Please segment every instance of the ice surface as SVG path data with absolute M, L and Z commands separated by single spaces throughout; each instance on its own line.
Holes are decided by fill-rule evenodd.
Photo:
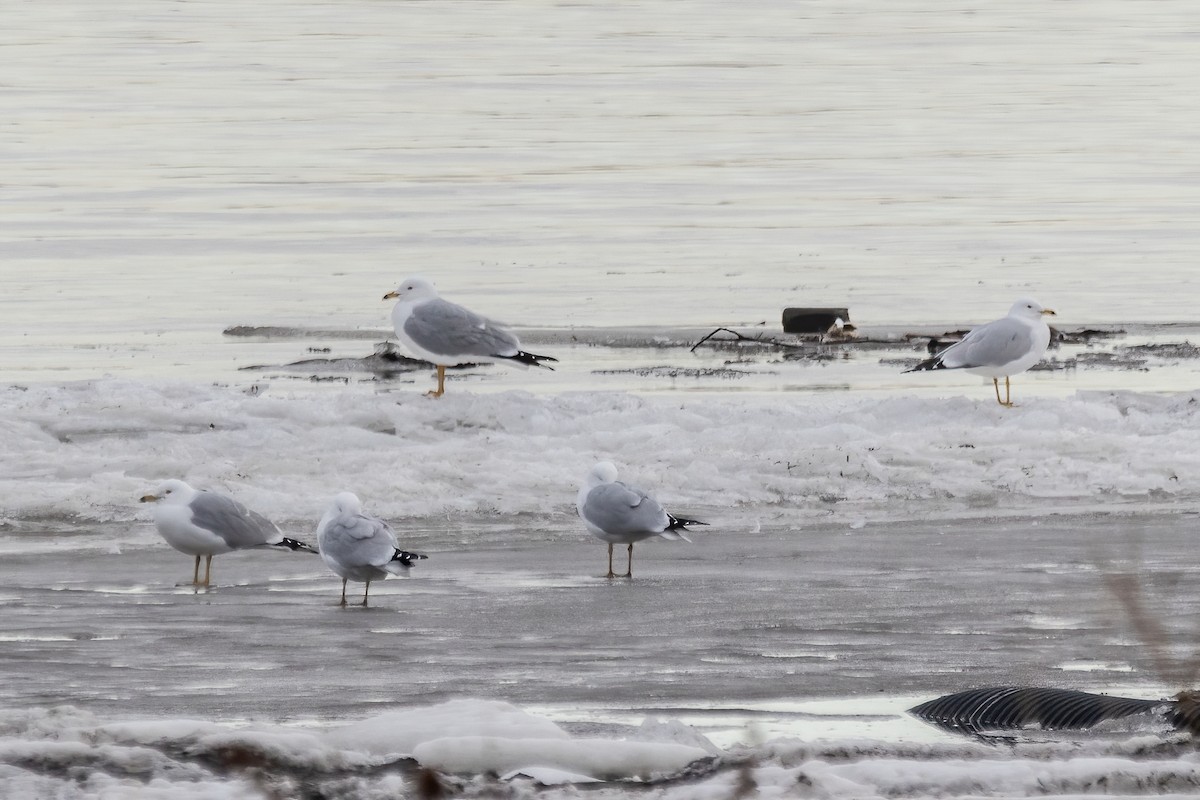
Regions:
M 419 744 L 414 750 L 414 756 L 421 764 L 452 774 L 509 773 L 531 767 L 548 767 L 603 780 L 634 778 L 648 779 L 674 774 L 694 762 L 710 756 L 705 750 L 673 743 L 627 742 L 593 739 L 529 739 L 477 736 L 437 739 Z
M 1184 687 L 1195 663 L 1197 462 L 1196 319 L 1198 53 L 1192 0 L 971 3 L 784 4 L 767 2 L 563 3 L 192 2 L 9 3 L 0 33 L 7 69 L 0 364 L 0 430 L 0 797 L 74 800 L 311 797 L 382 800 L 415 795 L 419 766 L 392 749 L 440 748 L 450 757 L 469 717 L 515 756 L 528 756 L 530 735 L 597 751 L 628 775 L 644 753 L 680 744 L 714 754 L 678 776 L 587 788 L 594 798 L 869 797 L 1196 795 L 1196 749 L 1165 731 L 1109 730 L 1094 738 L 993 744 L 955 741 L 902 715 L 907 704 L 980 683 L 1032 683 L 1160 697 Z M 1188 323 L 1144 351 L 1064 347 L 1059 370 L 1022 375 L 1010 413 L 993 406 L 988 385 L 959 375 L 899 376 L 921 345 L 881 353 L 827 349 L 808 359 L 716 349 L 689 355 L 672 330 L 721 324 L 768 331 L 786 304 L 848 304 L 858 325 L 963 326 L 993 318 L 1025 293 L 1056 306 L 1064 323 Z M 432 558 L 420 576 L 379 586 L 375 610 L 334 609 L 339 584 L 313 557 L 271 552 L 230 555 L 211 593 L 175 588 L 191 565 L 159 540 L 134 499 L 165 476 L 229 491 L 305 538 L 335 491 L 354 490 Z M 446 296 L 517 325 L 545 328 L 563 369 L 549 374 L 477 369 L 455 373 L 443 403 L 424 402 L 427 373 L 390 379 L 326 368 L 237 370 L 322 355 L 358 370 L 388 312 L 378 297 L 414 267 L 435 275 Z M 570 506 L 580 475 L 602 457 L 651 485 L 671 508 L 715 522 L 693 548 L 646 548 L 636 582 L 598 580 L 603 551 L 582 532 Z M 1112 573 L 1133 574 L 1177 664 L 1162 666 L 1105 581 Z M 442 775 L 451 796 L 530 797 L 529 780 Z M 504 700 L 509 735 L 482 725 Z M 580 796 L 571 786 L 535 791 L 547 800 Z M 260 329 L 260 336 L 222 337 L 235 324 Z
M 566 784 L 597 783 L 601 780 L 587 776 L 547 767 L 527 767 L 512 771 L 500 777 L 503 781 L 510 781 L 514 779 L 527 778 L 540 785 L 547 786 Z
M 118 540 L 147 541 L 137 497 L 167 476 L 228 492 L 301 538 L 310 536 L 328 501 L 339 490 L 353 490 L 384 519 L 534 515 L 570 517 L 578 480 L 597 459 L 614 459 L 631 479 L 655 485 L 661 500 L 681 514 L 703 514 L 718 527 L 742 531 L 761 519 L 841 518 L 853 529 L 899 517 L 948 517 L 972 511 L 1068 510 L 1135 501 L 1196 505 L 1200 498 L 1200 404 L 1197 393 L 1158 395 L 1124 392 L 1082 392 L 1066 398 L 1027 398 L 1017 409 L 1000 409 L 984 391 L 979 398 L 754 395 L 729 397 L 641 396 L 624 393 L 571 393 L 546 397 L 514 392 L 483 395 L 452 393 L 434 403 L 415 393 L 280 391 L 251 395 L 230 387 L 105 379 L 66 385 L 0 389 L 7 458 L 0 470 L 4 517 L 66 517 L 138 523 Z
M 497 701 L 476 701 L 459 699 L 450 701 L 436 706 L 389 712 L 328 733 L 325 739 L 339 747 L 351 747 L 373 754 L 397 756 L 413 754 L 417 745 L 435 739 L 481 737 L 547 741 L 551 739 L 566 739 L 570 736 L 550 720 L 528 714 L 508 703 Z
M 554 800 L 578 796 L 572 784 L 589 785 L 589 797 L 628 797 L 634 787 L 664 799 L 707 798 L 722 800 L 750 791 L 758 797 L 892 798 L 1073 795 L 1166 796 L 1192 794 L 1200 785 L 1200 768 L 1189 745 L 1142 738 L 1111 742 L 1017 744 L 1001 747 L 979 743 L 901 744 L 861 740 L 802 742 L 781 739 L 708 758 L 703 751 L 674 744 L 617 741 L 612 739 L 475 738 L 471 739 L 430 739 L 414 749 L 452 770 L 436 779 L 444 789 L 459 797 L 521 797 L 520 787 L 506 788 L 502 782 L 533 779 L 544 787 L 537 795 Z M 45 716 L 27 728 L 9 711 L 0 715 L 0 786 L 6 797 L 131 798 L 245 798 L 267 796 L 333 796 L 354 800 L 417 795 L 420 766 L 408 761 L 378 760 L 346 743 L 337 746 L 325 737 L 294 733 L 283 752 L 278 748 L 284 733 L 272 727 L 243 726 L 218 743 L 187 721 L 173 728 L 169 721 L 160 721 L 150 747 L 129 727 L 99 724 L 68 714 L 57 720 Z M 609 775 L 602 786 L 590 775 L 531 763 L 498 779 L 479 776 L 480 767 L 528 758 L 535 762 L 570 761 Z M 471 701 L 460 700 L 450 718 L 469 719 Z M 647 770 L 664 773 L 632 782 L 623 777 Z M 479 702 L 482 717 L 495 713 L 487 702 Z
M 1176 678 L 1161 674 L 1104 579 L 1113 570 L 1136 574 L 1183 664 L 1195 652 L 1194 522 L 1200 501 L 1197 395 L 1102 391 L 1025 399 L 1017 409 L 1000 409 L 988 398 L 810 394 L 459 393 L 436 403 L 406 391 L 288 387 L 250 393 L 235 385 L 115 379 L 0 389 L 7 458 L 0 467 L 3 606 L 0 699 L 9 708 L 35 710 L 72 702 L 91 712 L 47 711 L 0 725 L 0 784 L 8 792 L 77 797 L 254 797 L 266 786 L 287 795 L 314 788 L 354 800 L 412 793 L 419 760 L 451 773 L 441 778 L 465 798 L 497 792 L 484 770 L 562 781 L 565 773 L 606 779 L 596 797 L 625 797 L 629 776 L 652 775 L 661 798 L 726 798 L 751 780 L 763 796 L 900 797 L 1090 792 L 1191 792 L 1199 785 L 1194 764 L 1170 746 L 1170 731 L 1114 751 L 1146 731 L 1110 730 L 1071 749 L 1028 750 L 999 759 L 994 748 L 948 745 L 946 735 L 903 717 L 901 709 L 946 692 L 984 684 L 1026 683 L 1158 697 L 1177 691 Z M 269 552 L 226 555 L 213 592 L 178 589 L 192 565 L 160 540 L 136 498 L 168 474 L 230 492 L 304 539 L 334 492 L 351 488 L 396 524 L 402 545 L 431 555 L 420 575 L 376 588 L 374 610 L 336 610 L 339 583 L 312 555 Z M 603 548 L 585 534 L 571 507 L 579 477 L 599 458 L 615 458 L 677 510 L 713 522 L 689 549 L 647 547 L 635 582 L 602 581 Z M 542 797 L 569 797 L 570 788 L 545 787 Z
M 1178 178 L 1196 165 L 1184 132 L 1194 128 L 1196 51 L 1178 31 L 1190 21 L 1191 0 L 1166 0 L 1147 15 L 1110 0 L 1079 10 L 1023 0 L 980 8 L 968 3 L 872 2 L 854 15 L 755 0 L 742 12 L 709 0 L 692 0 L 682 15 L 670 4 L 472 5 L 466 13 L 447 14 L 444 4 L 263 2 L 250 11 L 222 1 L 163 14 L 137 0 L 19 5 L 2 33 L 25 80 L 5 106 L 22 131 L 8 159 L 5 228 L 0 246 L 20 321 L 0 346 L 35 349 L 59 370 L 135 345 L 151 361 L 172 363 L 181 345 L 208 362 L 212 343 L 195 333 L 235 324 L 302 324 L 322 315 L 380 327 L 379 296 L 415 266 L 438 274 L 447 295 L 515 323 L 578 323 L 583 311 L 598 324 L 759 321 L 789 302 L 850 304 L 864 319 L 926 321 L 953 307 L 963 323 L 994 318 L 1021 292 L 1088 309 L 1088 320 L 1190 319 L 1195 310 L 1195 184 Z M 266 305 L 272 320 L 253 320 Z
M 785 796 L 803 784 L 832 797 L 1027 794 L 1043 780 L 1069 795 L 1110 781 L 1129 794 L 1194 789 L 1195 765 L 1164 728 L 1112 728 L 1086 736 L 1009 747 L 962 741 L 904 715 L 903 709 L 949 691 L 984 684 L 1029 683 L 1161 698 L 1174 692 L 1104 582 L 1108 571 L 1132 571 L 1183 663 L 1197 652 L 1193 515 L 1091 514 L 875 524 L 856 530 L 832 521 L 705 535 L 691 548 L 648 547 L 638 580 L 603 580 L 603 548 L 570 521 L 521 519 L 474 526 L 425 519 L 411 535 L 432 555 L 422 576 L 381 584 L 371 610 L 337 608 L 338 582 L 312 555 L 268 552 L 230 554 L 219 586 L 205 593 L 173 585 L 190 574 L 190 562 L 155 539 L 72 559 L 66 578 L 60 560 L 35 550 L 10 554 L 0 565 L 8 593 L 0 623 L 0 668 L 10 679 L 1 685 L 0 762 L 23 770 L 4 787 L 63 787 L 68 775 L 89 775 L 68 797 L 147 796 L 178 781 L 228 797 L 254 797 L 256 774 L 288 793 L 312 786 L 356 800 L 410 792 L 416 765 L 400 757 L 407 751 L 447 769 L 538 767 L 547 737 L 563 743 L 556 768 L 610 778 L 609 798 L 627 791 L 613 777 L 666 766 L 653 755 L 669 744 L 700 756 L 699 776 L 656 784 L 666 798 L 729 797 L 748 769 L 764 792 Z M 446 777 L 465 796 L 485 796 L 486 778 Z M 1065 671 L 1063 663 L 1111 664 L 1117 670 Z M 470 750 L 463 736 L 488 736 L 491 751 Z M 123 525 L 86 526 L 100 540 Z

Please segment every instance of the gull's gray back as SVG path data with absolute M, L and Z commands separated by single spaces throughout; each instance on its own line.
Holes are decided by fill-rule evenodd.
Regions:
M 380 519 L 359 515 L 340 514 L 329 521 L 322 531 L 320 538 L 320 550 L 347 567 L 368 565 L 381 567 L 389 562 L 397 549 L 396 539 L 390 527 Z
M 280 540 L 282 535 L 276 526 L 264 517 L 248 509 L 243 505 L 230 497 L 202 490 L 189 504 L 193 524 L 211 532 L 223 539 L 230 548 L 237 549 L 256 546 Z
M 437 298 L 416 305 L 403 325 L 404 333 L 422 348 L 434 354 L 459 356 L 470 355 L 481 357 L 515 355 L 519 348 L 518 338 L 497 323 L 441 298 Z
M 942 356 L 942 363 L 947 367 L 998 367 L 1028 355 L 1035 342 L 1033 327 L 1021 320 L 1007 317 L 973 329 L 962 341 L 947 349 Z
M 657 501 L 641 490 L 617 481 L 596 486 L 586 496 L 581 513 L 586 522 L 612 536 L 647 536 L 659 534 L 668 527 L 669 521 L 666 513 Z

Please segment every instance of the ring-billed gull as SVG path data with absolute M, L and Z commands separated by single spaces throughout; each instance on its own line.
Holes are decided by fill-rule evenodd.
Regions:
M 391 313 L 396 336 L 415 355 L 434 364 L 437 369 L 438 387 L 428 395 L 438 398 L 444 393 L 445 367 L 462 363 L 484 361 L 507 361 L 524 365 L 554 369 L 543 362 L 557 362 L 555 358 L 521 351 L 518 338 L 502 324 L 483 317 L 461 306 L 442 299 L 429 281 L 419 277 L 411 277 L 401 282 L 398 288 L 384 296 L 383 300 L 398 299 Z
M 611 462 L 599 462 L 589 473 L 577 495 L 577 508 L 579 515 L 590 533 L 608 544 L 608 578 L 621 577 L 632 577 L 632 555 L 634 543 L 655 536 L 667 539 L 691 541 L 685 533 L 687 526 L 708 524 L 695 520 L 677 517 L 666 512 L 659 503 L 642 490 L 617 481 L 618 470 Z M 614 543 L 628 543 L 627 574 L 617 577 L 612 570 L 613 548 Z
M 321 557 L 330 569 L 342 578 L 341 607 L 346 605 L 346 586 L 348 579 L 365 583 L 362 605 L 367 606 L 370 581 L 383 579 L 390 575 L 406 575 L 415 560 L 426 559 L 425 555 L 405 551 L 399 548 L 393 531 L 386 522 L 364 513 L 359 498 L 351 492 L 342 492 L 337 495 L 319 523 L 317 531 L 318 544 Z
M 1016 301 L 1006 317 L 971 329 L 961 340 L 905 372 L 944 369 L 959 369 L 992 378 L 998 402 L 1005 407 L 1012 407 L 1010 377 L 1027 370 L 1041 359 L 1050 341 L 1050 329 L 1044 319 L 1045 315 L 1055 315 L 1054 311 L 1043 307 L 1035 300 L 1024 298 Z M 1001 401 L 998 383 L 1000 377 L 1005 378 L 1005 399 Z
M 141 502 L 154 502 L 153 515 L 158 532 L 173 548 L 196 558 L 192 585 L 208 587 L 210 583 L 212 556 L 237 550 L 273 546 L 316 553 L 315 549 L 300 541 L 285 537 L 273 523 L 230 497 L 210 491 L 199 491 L 180 480 L 167 480 L 158 486 L 153 493 L 141 497 Z M 200 556 L 205 556 L 205 576 L 202 584 L 199 579 Z

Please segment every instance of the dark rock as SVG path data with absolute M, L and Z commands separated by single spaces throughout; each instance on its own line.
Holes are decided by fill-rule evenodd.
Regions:
M 797 308 L 784 308 L 782 316 L 783 329 L 786 333 L 799 334 L 825 334 L 838 327 L 836 322 L 840 319 L 844 325 L 850 321 L 848 308 L 821 307 Z

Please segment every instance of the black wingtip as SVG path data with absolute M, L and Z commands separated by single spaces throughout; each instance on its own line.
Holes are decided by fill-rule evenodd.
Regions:
M 548 361 L 557 363 L 558 359 L 548 356 L 534 354 L 523 351 L 519 351 L 516 355 L 507 357 L 508 359 L 527 366 L 534 366 L 544 368 L 553 371 L 554 368 L 542 362 Z
M 692 519 L 675 517 L 674 515 L 668 514 L 669 523 L 668 530 L 686 528 L 692 525 L 708 525 L 708 523 Z
M 293 551 L 301 551 L 316 554 L 320 552 L 317 549 L 301 541 L 285 537 L 273 546 L 285 547 Z
M 419 560 L 428 559 L 427 555 L 405 551 L 400 549 L 396 549 L 391 561 L 396 561 L 407 567 L 413 566 L 414 561 Z
M 903 370 L 901 374 L 905 374 L 918 371 L 928 371 L 946 368 L 939 357 L 935 357 L 920 362 L 916 365 L 908 369 Z

